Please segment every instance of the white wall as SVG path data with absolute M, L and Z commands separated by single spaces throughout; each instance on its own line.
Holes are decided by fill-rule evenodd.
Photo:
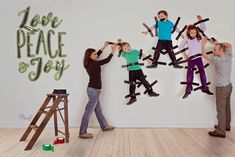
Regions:
M 26 127 L 29 122 L 28 117 L 34 115 L 44 100 L 46 94 L 51 92 L 55 88 L 66 88 L 69 94 L 69 122 L 71 127 L 78 127 L 87 101 L 86 89 L 88 81 L 88 77 L 85 70 L 82 66 L 82 62 L 84 50 L 89 47 L 100 48 L 106 40 L 114 41 L 120 37 L 131 43 L 132 47 L 138 49 L 143 48 L 146 54 L 153 53 L 151 47 L 156 45 L 156 39 L 140 34 L 144 29 L 141 23 L 154 24 L 153 18 L 160 9 L 164 9 L 168 11 L 170 20 L 175 21 L 178 16 L 182 17 L 178 27 L 180 27 L 196 21 L 196 15 L 199 14 L 203 17 L 209 17 L 210 21 L 206 23 L 208 29 L 207 34 L 212 35 L 223 41 L 235 42 L 234 34 L 235 34 L 232 12 L 235 2 L 231 0 L 220 1 L 216 2 L 210 0 L 206 2 L 202 0 L 196 1 L 191 0 L 185 1 L 181 0 L 175 1 L 166 0 L 152 1 L 141 0 L 137 2 L 133 0 L 112 1 L 104 0 L 88 1 L 64 0 L 36 1 L 0 0 L 0 8 L 1 28 L 0 26 L 1 55 L 0 59 L 1 75 L 0 79 L 1 85 L 0 97 L 1 102 L 0 119 L 0 127 Z M 101 98 L 102 106 L 104 114 L 108 122 L 116 126 L 123 127 L 208 127 L 216 124 L 215 100 L 215 96 L 208 96 L 199 91 L 191 94 L 185 101 L 181 99 L 184 93 L 184 86 L 180 85 L 180 81 L 184 81 L 186 77 L 186 71 L 177 69 L 167 66 L 161 66 L 157 69 L 147 69 L 143 66 L 143 72 L 148 75 L 147 79 L 151 82 L 157 79 L 160 82 L 153 88 L 162 95 L 157 98 L 151 98 L 143 94 L 138 97 L 138 101 L 134 104 L 130 106 L 125 105 L 126 101 L 124 97 L 128 92 L 128 85 L 124 84 L 123 80 L 128 79 L 128 72 L 120 67 L 126 60 L 115 56 L 109 64 L 105 65 L 102 69 L 103 88 Z M 24 9 L 28 6 L 31 6 L 30 13 L 30 20 L 37 12 L 40 16 L 45 15 L 51 11 L 58 17 L 63 19 L 63 23 L 58 29 L 58 31 L 64 31 L 68 34 L 62 38 L 65 45 L 63 48 L 64 53 L 68 55 L 65 62 L 72 66 L 66 70 L 60 81 L 55 81 L 53 77 L 54 71 L 48 74 L 42 73 L 41 77 L 35 82 L 29 81 L 26 73 L 22 74 L 17 71 L 20 60 L 16 56 L 16 31 L 22 19 L 17 15 L 19 11 Z M 207 79 L 213 83 L 215 82 L 214 68 L 211 66 L 206 69 Z M 233 93 L 232 98 L 232 118 L 233 126 L 235 126 L 235 117 L 234 106 L 235 98 Z M 90 122 L 90 126 L 98 126 L 97 120 L 93 114 Z M 170 62 L 169 58 L 166 54 L 159 59 L 162 61 Z M 106 57 L 110 51 L 109 49 L 103 53 L 102 57 Z M 37 38 L 37 34 L 31 40 L 35 44 Z M 235 75 L 232 71 L 232 83 L 234 84 Z M 46 62 L 48 60 L 48 56 L 41 55 Z M 136 91 L 143 93 L 144 88 L 142 87 Z M 211 90 L 214 91 L 214 85 L 210 85 Z M 179 41 L 173 41 L 174 45 L 179 43 Z M 25 120 L 19 115 L 23 115 L 27 118 Z M 195 76 L 195 81 L 198 82 L 199 78 Z M 44 31 L 50 28 L 45 26 Z

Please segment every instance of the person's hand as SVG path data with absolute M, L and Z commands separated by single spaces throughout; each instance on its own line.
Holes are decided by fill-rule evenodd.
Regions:
M 121 38 L 117 39 L 117 49 L 120 50 L 121 48 L 121 43 L 123 42 Z
M 143 31 L 142 33 L 146 35 L 148 34 L 148 31 Z
M 209 40 L 213 42 L 211 43 L 215 45 L 219 43 L 219 42 L 216 38 L 215 40 L 211 39 Z
M 185 53 L 183 53 L 184 58 L 187 60 L 189 58 L 187 54 Z
M 202 19 L 203 18 L 199 15 L 197 15 L 197 18 L 200 22 Z
M 107 40 L 104 44 L 104 46 L 99 50 L 104 51 L 105 47 L 106 49 L 107 47 L 109 44 L 109 43 Z
M 115 44 L 113 44 L 111 53 L 114 54 L 117 49 L 118 46 Z
M 184 40 L 185 36 L 182 32 L 181 36 Z
M 150 66 L 153 62 L 149 59 L 147 59 L 147 61 L 149 64 Z M 148 57 L 144 54 L 142 54 L 142 58 Z
M 153 60 L 152 62 L 149 58 L 147 61 L 149 64 L 150 66 L 153 62 Z
M 122 43 L 122 39 L 120 38 L 118 39 L 117 40 L 118 43 Z
M 103 47 L 105 48 L 108 47 L 109 43 L 107 40 L 106 42 L 105 42 Z

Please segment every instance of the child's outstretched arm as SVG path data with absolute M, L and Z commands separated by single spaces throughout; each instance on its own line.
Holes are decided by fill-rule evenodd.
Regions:
M 150 27 L 149 27 L 151 31 L 155 29 L 155 25 L 154 25 Z M 142 33 L 146 35 L 150 32 L 147 30 L 142 32 Z
M 148 56 L 144 54 L 143 55 L 142 53 L 142 58 L 144 58 Z M 149 64 L 152 64 L 152 61 L 148 59 L 149 60 L 147 60 Z
M 177 26 L 175 30 L 177 33 L 180 33 L 180 30 Z M 181 36 L 184 40 L 184 36 L 185 37 L 183 33 L 182 32 Z
M 206 26 L 204 22 L 203 22 L 199 24 L 199 28 L 204 32 L 206 31 Z M 198 22 L 199 21 L 203 20 L 201 19 L 203 18 L 199 15 L 197 15 Z

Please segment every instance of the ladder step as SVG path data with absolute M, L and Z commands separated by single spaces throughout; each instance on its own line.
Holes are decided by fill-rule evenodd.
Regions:
M 64 135 L 65 135 L 65 133 L 59 130 L 56 130 L 59 132 Z
M 58 95 L 55 94 L 47 94 L 48 97 L 54 97 Z
M 65 109 L 63 108 L 58 108 L 60 109 L 56 109 L 56 111 L 63 110 Z M 51 107 L 53 106 L 49 106 L 44 109 L 52 108 Z M 41 112 L 43 111 L 38 111 Z M 46 110 L 45 112 L 47 112 Z
M 68 94 L 47 94 L 48 97 L 53 97 L 60 96 L 64 97 L 70 95 Z
M 36 125 L 30 125 L 31 128 L 36 131 L 39 127 Z
M 58 109 L 57 110 L 57 111 L 64 110 L 64 108 L 60 108 Z
M 47 114 L 49 112 L 47 111 L 39 111 L 39 113 Z

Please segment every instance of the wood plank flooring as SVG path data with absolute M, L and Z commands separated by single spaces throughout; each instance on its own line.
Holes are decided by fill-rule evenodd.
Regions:
M 42 144 L 52 144 L 54 139 L 53 130 L 49 128 L 45 129 L 31 151 L 23 151 L 29 139 L 29 137 L 26 142 L 18 142 L 25 129 L 10 129 L 0 128 L 0 157 L 235 157 L 235 128 L 232 128 L 230 132 L 227 132 L 225 139 L 211 137 L 207 134 L 210 129 L 198 129 L 168 128 L 145 128 L 141 129 L 135 128 L 117 128 L 113 131 L 109 132 L 103 132 L 97 128 L 90 128 L 89 132 L 93 133 L 94 137 L 95 138 L 86 140 L 78 138 L 79 128 L 70 128 L 70 143 L 66 144 L 56 145 L 54 153 L 41 150 Z

